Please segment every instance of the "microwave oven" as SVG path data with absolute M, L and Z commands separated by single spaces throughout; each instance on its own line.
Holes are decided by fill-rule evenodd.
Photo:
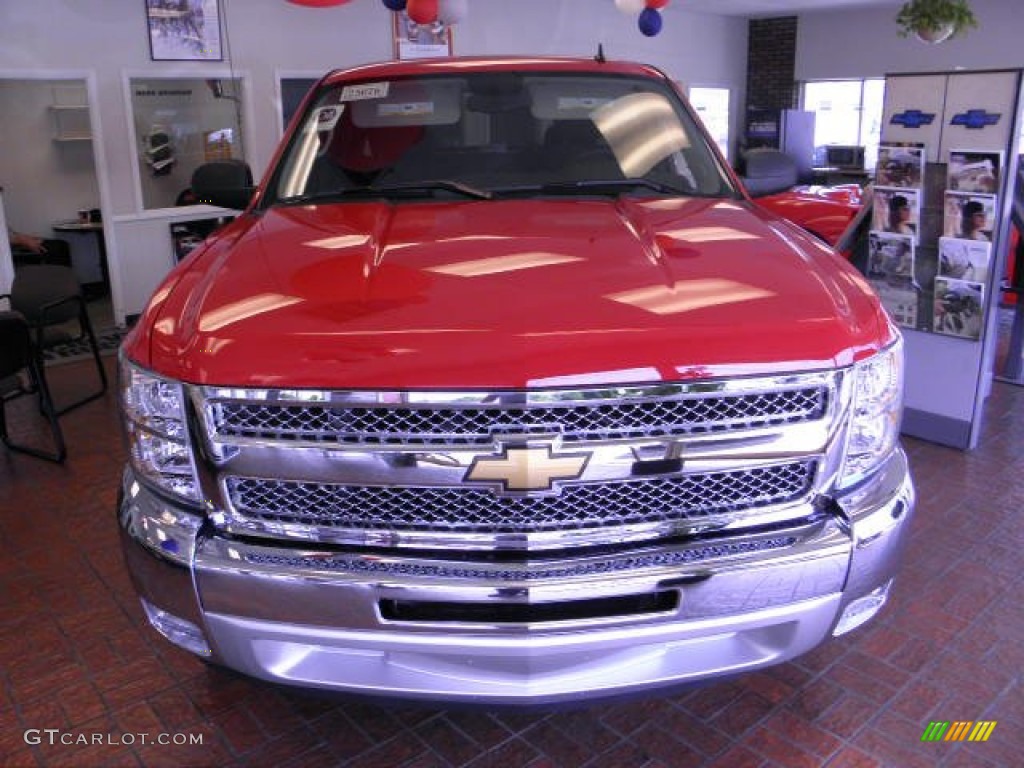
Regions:
M 865 147 L 853 145 L 827 145 L 820 148 L 822 154 L 821 159 L 824 166 L 840 170 L 861 172 L 865 170 Z

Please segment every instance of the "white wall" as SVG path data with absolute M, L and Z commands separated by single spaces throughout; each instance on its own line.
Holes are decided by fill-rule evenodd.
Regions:
M 247 157 L 257 175 L 265 169 L 279 136 L 276 73 L 321 73 L 329 69 L 392 58 L 391 16 L 379 0 L 358 0 L 333 8 L 307 8 L 280 0 L 220 0 L 226 22 L 223 62 L 152 62 L 150 58 L 144 0 L 32 0 L 28 2 L 0 1 L 0 72 L 16 75 L 19 71 L 84 70 L 90 74 L 99 135 L 93 143 L 98 156 L 100 200 L 104 213 L 116 317 L 136 313 L 171 262 L 163 247 L 147 248 L 138 228 L 151 227 L 154 244 L 166 239 L 167 217 L 140 210 L 137 169 L 138 149 L 126 108 L 126 77 L 246 77 L 250 102 L 243 112 Z M 687 12 L 679 2 L 666 9 L 664 30 L 656 38 L 646 38 L 637 31 L 634 20 L 619 13 L 612 0 L 472 0 L 467 20 L 455 30 L 454 45 L 456 55 L 520 54 L 593 55 L 601 41 L 609 58 L 639 59 L 656 65 L 687 85 L 712 85 L 732 88 L 737 114 L 745 96 L 747 20 Z M 9 187 L 28 181 L 20 170 L 14 178 L 0 180 Z
M 0 184 L 4 185 L 7 220 L 10 226 L 19 231 L 49 236 L 52 222 L 75 217 L 78 210 L 99 207 L 100 203 L 91 141 L 53 142 L 55 116 L 50 108 L 66 89 L 78 83 L 84 96 L 85 81 L 0 80 L 0 169 Z
M 873 6 L 857 9 L 804 13 L 799 16 L 795 75 L 798 80 L 878 77 L 891 73 L 911 73 L 952 70 L 958 68 L 973 70 L 1021 67 L 1024 63 L 1024 3 L 1019 0 L 972 0 L 972 6 L 979 21 L 979 27 L 938 45 L 929 45 L 912 38 L 900 38 L 894 19 L 902 2 L 894 2 L 889 6 Z

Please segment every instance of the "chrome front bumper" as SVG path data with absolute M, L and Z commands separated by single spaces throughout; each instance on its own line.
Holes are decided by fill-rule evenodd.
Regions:
M 208 651 L 211 660 L 258 678 L 305 687 L 415 699 L 535 705 L 624 694 L 755 669 L 796 657 L 826 640 L 850 605 L 892 581 L 909 523 L 915 497 L 904 454 L 898 451 L 868 482 L 831 504 L 811 522 L 785 530 L 631 549 L 626 552 L 537 558 L 522 563 L 443 555 L 346 553 L 225 538 L 202 520 L 153 493 L 126 471 L 119 508 L 123 547 L 130 572 L 151 617 L 163 616 L 195 629 L 192 650 Z M 169 635 L 164 621 L 153 624 Z

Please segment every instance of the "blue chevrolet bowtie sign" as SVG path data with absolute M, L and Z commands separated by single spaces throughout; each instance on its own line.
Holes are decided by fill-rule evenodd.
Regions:
M 970 109 L 968 111 L 954 115 L 951 121 L 951 125 L 956 126 L 963 126 L 969 129 L 979 130 L 989 126 L 997 125 L 1002 115 L 998 113 L 989 113 L 983 109 Z
M 890 120 L 891 124 L 899 125 L 913 129 L 932 124 L 936 116 L 934 113 L 926 113 L 917 109 L 910 109 L 900 113 L 894 114 Z

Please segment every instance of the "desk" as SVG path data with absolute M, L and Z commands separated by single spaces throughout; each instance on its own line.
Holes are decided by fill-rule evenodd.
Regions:
M 55 233 L 61 234 L 94 235 L 96 243 L 99 262 L 102 278 L 101 282 L 102 288 L 102 295 L 108 295 L 110 291 L 109 271 L 107 261 L 103 224 L 99 222 L 82 222 L 74 220 L 54 222 L 52 228 Z

